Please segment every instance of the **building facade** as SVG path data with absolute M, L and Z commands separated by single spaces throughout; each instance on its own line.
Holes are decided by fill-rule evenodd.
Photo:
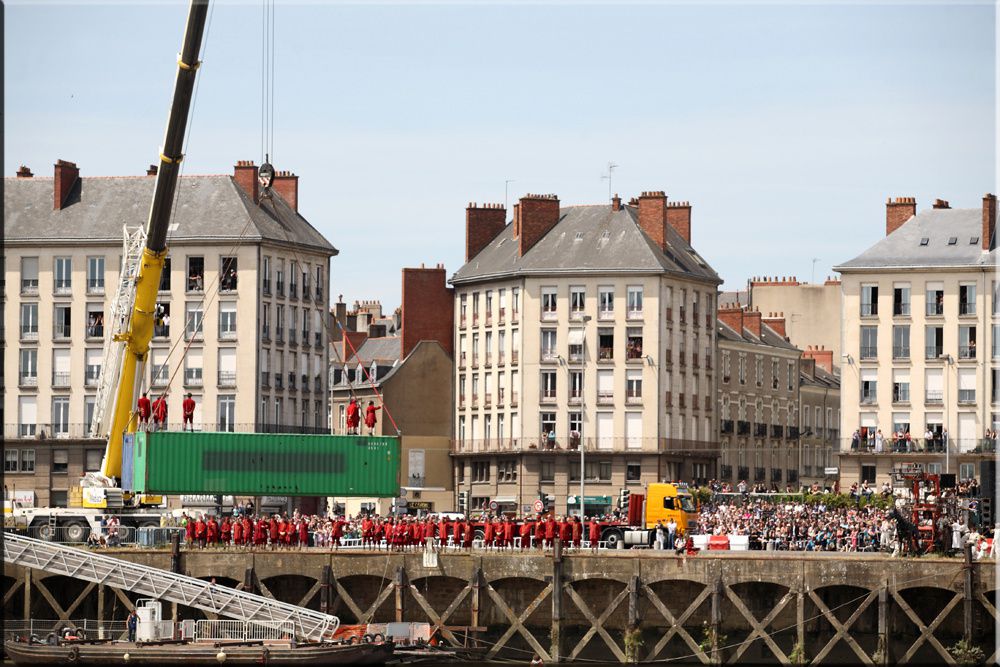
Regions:
M 801 415 L 799 422 L 800 452 L 801 461 L 799 479 L 801 486 L 831 489 L 837 485 L 839 476 L 840 377 L 829 370 L 823 362 L 806 351 L 800 360 L 799 396 Z
M 787 335 L 790 342 L 801 350 L 806 350 L 808 346 L 821 346 L 832 351 L 839 365 L 840 349 L 841 309 L 840 305 L 841 289 L 840 280 L 828 278 L 822 283 L 800 282 L 797 277 L 764 276 L 752 278 L 749 282 L 746 303 L 751 307 L 765 313 L 772 312 L 779 313 L 784 320 Z
M 760 312 L 738 305 L 727 305 L 718 309 L 719 388 L 720 480 L 734 484 L 744 481 L 753 486 L 762 485 L 768 490 L 799 489 L 802 462 L 799 421 L 800 399 L 800 351 L 784 338 L 784 322 L 779 318 L 764 318 Z
M 180 429 L 182 397 L 191 392 L 196 402 L 194 428 L 206 430 L 266 430 L 327 432 L 327 326 L 329 261 L 338 251 L 298 213 L 298 176 L 280 171 L 270 193 L 260 193 L 255 165 L 240 161 L 231 175 L 185 176 L 179 180 L 176 208 L 168 237 L 169 253 L 162 277 L 150 353 L 141 376 L 141 390 L 167 396 L 170 429 Z M 99 469 L 103 442 L 87 439 L 110 327 L 110 305 L 117 292 L 123 249 L 123 230 L 144 227 L 155 180 L 155 169 L 137 177 L 81 177 L 77 165 L 59 160 L 52 178 L 35 177 L 25 166 L 5 182 L 5 317 L 6 323 L 4 420 L 6 477 L 22 489 L 33 488 L 36 504 L 61 503 L 81 473 Z
M 345 325 L 341 340 L 332 345 L 330 375 L 332 431 L 337 434 L 347 434 L 346 415 L 349 402 L 353 397 L 360 405 L 363 413 L 369 402 L 383 407 L 376 412 L 376 435 L 399 435 L 401 447 L 401 485 L 406 493 L 407 507 L 410 514 L 453 510 L 455 499 L 449 447 L 453 437 L 454 373 L 451 339 L 453 327 L 453 291 L 447 286 L 445 268 L 440 265 L 434 268 L 403 268 L 402 305 L 393 318 L 382 318 L 380 305 L 372 301 L 357 302 L 351 312 L 339 304 L 333 315 Z M 330 498 L 331 506 L 336 510 L 355 515 L 362 511 L 389 515 L 392 510 L 392 498 Z M 392 335 L 385 335 L 387 328 L 392 329 Z
M 480 510 L 495 500 L 502 511 L 524 512 L 535 499 L 545 499 L 561 514 L 579 512 L 581 476 L 587 513 L 611 512 L 622 491 L 660 480 L 706 479 L 715 474 L 715 313 L 718 276 L 691 246 L 691 206 L 669 202 L 663 192 L 649 192 L 625 205 L 616 196 L 610 205 L 561 207 L 555 195 L 531 195 L 521 198 L 508 225 L 504 207 L 470 205 L 466 212 L 466 264 L 453 275 L 456 349 L 455 478 L 459 510 Z
M 1000 325 L 995 262 L 996 196 L 987 194 L 980 208 L 952 209 L 942 200 L 918 214 L 914 198 L 897 198 L 886 203 L 886 237 L 855 258 L 835 268 L 842 274 L 843 340 L 841 435 L 842 485 L 861 480 L 883 482 L 899 464 L 919 463 L 932 472 L 951 472 L 962 478 L 979 476 L 979 461 L 991 457 L 992 442 L 983 438 L 986 430 L 999 428 L 997 368 L 1000 357 Z M 908 434 L 909 441 L 893 443 L 893 434 Z

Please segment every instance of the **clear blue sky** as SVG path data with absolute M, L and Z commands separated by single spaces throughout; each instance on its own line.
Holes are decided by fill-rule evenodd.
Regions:
M 916 196 L 921 209 L 940 196 L 956 207 L 979 207 L 983 193 L 996 190 L 995 21 L 993 4 L 796 5 L 384 4 L 283 4 L 276 8 L 276 107 L 273 163 L 300 174 L 300 211 L 342 251 L 333 261 L 332 294 L 346 299 L 379 298 L 390 308 L 399 303 L 400 267 L 444 262 L 451 274 L 464 260 L 464 208 L 469 201 L 504 201 L 504 179 L 512 179 L 511 200 L 526 192 L 555 192 L 566 205 L 606 201 L 605 164 L 618 163 L 613 188 L 627 198 L 653 188 L 693 204 L 693 243 L 733 289 L 752 275 L 794 275 L 809 280 L 815 257 L 817 280 L 883 236 L 885 197 Z M 166 118 L 186 10 L 184 4 L 29 4 L 23 1 L 6 8 L 6 176 L 22 163 L 47 176 L 57 157 L 77 161 L 84 175 L 139 174 L 155 160 Z M 214 7 L 186 162 L 186 173 L 228 173 L 237 159 L 260 159 L 260 3 L 225 3 Z

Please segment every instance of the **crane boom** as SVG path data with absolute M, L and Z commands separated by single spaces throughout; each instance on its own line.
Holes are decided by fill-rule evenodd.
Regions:
M 191 0 L 182 48 L 177 61 L 178 67 L 173 96 L 164 138 L 146 230 L 146 242 L 136 279 L 135 297 L 128 331 L 119 338 L 125 347 L 106 450 L 101 471 L 105 478 L 120 477 L 122 466 L 122 440 L 125 433 L 134 431 L 136 426 L 133 408 L 139 373 L 147 356 L 152 335 L 157 294 L 165 258 L 167 254 L 166 240 L 178 179 L 184 141 L 207 16 L 209 0 Z

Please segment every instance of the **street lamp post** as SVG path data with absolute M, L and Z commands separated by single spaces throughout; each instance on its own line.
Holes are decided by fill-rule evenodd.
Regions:
M 585 394 L 586 380 L 586 361 L 587 355 L 586 336 L 587 324 L 592 318 L 588 315 L 583 315 L 582 320 L 584 327 L 581 374 L 582 376 L 581 399 L 581 421 L 586 412 Z M 585 502 L 584 498 L 585 488 L 584 474 L 585 466 L 585 443 L 581 433 L 579 444 L 580 456 L 580 487 L 578 504 L 580 509 L 580 519 L 582 523 L 585 519 Z

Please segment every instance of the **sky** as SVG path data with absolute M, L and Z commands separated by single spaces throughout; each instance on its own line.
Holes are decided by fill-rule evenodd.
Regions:
M 627 199 L 645 190 L 664 190 L 670 199 L 691 201 L 693 244 L 733 290 L 759 274 L 819 281 L 884 235 L 886 197 L 914 196 L 920 211 L 940 196 L 957 208 L 980 207 L 984 192 L 997 192 L 996 20 L 992 3 L 838 4 L 353 3 L 276 1 L 275 10 L 273 165 L 300 175 L 300 212 L 341 251 L 332 261 L 331 294 L 346 299 L 380 299 L 389 310 L 399 303 L 402 267 L 444 263 L 451 276 L 464 262 L 464 215 L 470 202 L 513 202 L 524 193 L 556 193 L 564 206 L 608 201 L 607 164 L 614 162 L 612 189 Z M 83 175 L 139 175 L 158 158 L 186 15 L 185 2 L 54 3 L 18 1 L 5 8 L 5 176 L 25 163 L 38 175 L 50 175 L 55 159 L 76 161 Z M 261 2 L 222 1 L 212 7 L 186 152 L 185 174 L 230 173 L 237 159 L 261 160 Z

